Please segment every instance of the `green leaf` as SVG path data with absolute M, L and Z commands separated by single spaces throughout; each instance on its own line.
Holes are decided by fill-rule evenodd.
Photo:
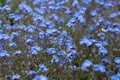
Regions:
M 6 0 L 0 0 L 0 2 L 2 5 L 3 7 L 6 3 Z

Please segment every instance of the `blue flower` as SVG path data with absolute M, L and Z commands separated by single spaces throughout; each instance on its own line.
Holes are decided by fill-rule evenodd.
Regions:
M 9 13 L 9 18 L 13 19 L 17 16 L 13 13 L 11 13 L 10 15 Z
M 86 60 L 82 63 L 81 68 L 83 71 L 87 71 L 89 70 L 87 69 L 93 65 L 91 61 L 90 60 Z
M 92 0 L 82 0 L 82 1 L 85 5 L 89 5 Z
M 37 45 L 36 45 L 32 47 L 31 46 L 31 50 L 33 50 L 40 51 L 42 49 Z
M 106 72 L 105 66 L 102 64 L 97 64 L 95 65 L 94 65 L 93 69 L 95 72 L 99 72 L 104 73 Z
M 33 44 L 34 42 L 34 40 L 32 39 L 27 39 L 26 42 L 28 44 Z
M 55 63 L 54 62 L 56 63 L 59 62 L 59 57 L 55 55 L 53 55 L 51 61 L 51 63 Z
M 116 57 L 115 59 L 114 57 L 114 63 L 119 64 L 120 64 L 120 57 Z
M 97 34 L 98 37 L 103 40 L 105 39 L 105 34 L 101 32 Z
M 118 73 L 119 74 L 115 74 L 111 76 L 110 77 L 111 80 L 120 80 L 120 74 Z
M 70 65 L 69 68 L 73 71 L 77 70 L 77 67 L 74 65 Z
M 108 17 L 113 19 L 117 17 L 117 13 L 112 13 L 109 15 L 110 16 Z
M 0 34 L 0 40 L 5 40 L 9 39 L 9 36 L 6 34 Z
M 67 53 L 66 56 L 66 60 L 67 62 L 71 62 L 75 59 L 75 55 L 74 55 L 71 53 Z
M 26 31 L 29 32 L 34 32 L 35 30 L 35 26 L 33 25 L 28 25 L 30 26 L 26 27 Z
M 103 47 L 103 45 L 101 41 L 96 41 L 95 43 L 95 47 L 96 45 L 99 49 L 99 47 Z
M 31 48 L 31 53 L 33 54 L 37 54 L 39 50 L 40 52 L 41 48 L 37 45 L 36 45 L 32 47 Z
M 3 57 L 10 57 L 10 55 L 7 51 L 3 50 L 0 52 L 0 58 Z
M 58 32 L 58 30 L 53 28 L 54 29 L 47 29 L 45 35 L 48 36 L 53 35 L 51 34 L 56 35 Z
M 91 10 L 90 15 L 92 16 L 96 16 L 97 14 L 97 10 L 95 9 L 93 10 Z
M 65 63 L 65 61 L 61 60 L 59 62 L 59 67 L 63 67 L 63 66 Z
M 58 54 L 57 55 L 59 56 L 63 56 L 67 53 L 64 51 L 60 51 L 56 53 Z
M 99 50 L 99 55 L 103 56 L 107 54 L 108 52 L 104 47 L 100 47 Z
M 78 14 L 79 16 L 79 12 L 81 14 L 84 14 L 87 9 L 86 7 L 81 7 Z
M 36 76 L 31 80 L 48 80 L 48 78 L 46 76 L 42 75 L 38 75 Z
M 84 38 L 83 36 L 83 38 L 80 42 L 81 45 L 86 44 L 87 46 L 91 46 L 95 41 L 94 39 L 89 39 L 89 38 L 85 36 Z
M 89 31 L 92 31 L 96 29 L 96 27 L 92 25 L 89 26 Z
M 26 28 L 26 26 L 24 25 L 18 25 L 17 28 L 21 30 L 25 30 Z
M 12 76 L 12 80 L 15 80 L 18 79 L 16 80 L 20 79 L 21 76 L 18 74 L 16 74 Z
M 96 3 L 102 5 L 106 2 L 103 0 L 95 0 Z
M 76 19 L 74 18 L 70 18 L 70 19 L 67 24 L 68 28 L 69 27 L 75 26 L 74 25 L 76 21 Z
M 47 48 L 45 51 L 46 53 L 51 54 L 55 54 L 56 53 L 56 49 L 54 48 Z
M 101 60 L 102 63 L 109 64 L 110 63 L 109 59 L 105 58 Z
M 35 8 L 34 10 L 41 14 L 44 14 L 45 13 L 45 9 L 43 8 Z
M 58 38 L 57 41 L 57 42 L 59 45 L 63 45 L 63 42 L 64 38 L 60 37 L 62 38 Z
M 73 0 L 72 6 L 76 6 L 78 4 L 78 0 Z
M 33 70 L 29 70 L 27 73 L 27 75 L 36 75 L 37 73 L 37 72 Z
M 11 7 L 9 5 L 5 5 L 4 7 L 3 5 L 3 10 L 7 11 L 11 10 Z
M 47 72 L 49 69 L 43 64 L 39 64 L 39 71 L 43 72 Z
M 104 3 L 103 7 L 107 9 L 114 7 L 114 5 L 111 1 L 109 2 Z
M 18 45 L 14 42 L 9 42 L 9 45 L 7 46 L 12 47 L 16 47 Z
M 80 22 L 81 23 L 84 25 L 86 25 L 86 19 L 81 15 L 79 15 L 78 19 Z
M 16 55 L 20 55 L 22 52 L 19 50 L 18 50 L 13 54 Z
M 29 6 L 24 2 L 23 1 L 20 5 L 19 3 L 19 9 L 26 13 L 26 12 L 32 15 L 33 12 L 31 7 Z

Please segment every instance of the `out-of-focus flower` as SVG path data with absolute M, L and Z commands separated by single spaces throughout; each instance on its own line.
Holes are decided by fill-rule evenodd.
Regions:
M 55 55 L 53 55 L 51 61 L 51 63 L 55 63 L 54 62 L 56 63 L 59 62 L 59 57 Z
M 115 59 L 114 57 L 114 63 L 119 64 L 120 64 L 120 57 L 116 57 Z
M 45 51 L 46 53 L 51 54 L 55 54 L 56 53 L 56 49 L 54 48 L 47 48 Z
M 15 80 L 18 79 L 16 80 L 20 79 L 21 76 L 18 74 L 16 74 L 12 76 L 12 80 Z
M 95 72 L 99 72 L 104 73 L 106 72 L 105 66 L 102 64 L 97 64 L 95 65 L 94 65 L 93 69 Z
M 120 80 L 120 74 L 118 73 L 119 74 L 115 74 L 111 76 L 110 77 L 111 80 Z
M 39 71 L 42 72 L 47 72 L 49 69 L 43 64 L 39 64 Z
M 42 75 L 38 75 L 36 76 L 31 80 L 48 80 L 48 78 L 46 76 Z
M 104 47 L 100 47 L 99 49 L 99 53 L 98 51 L 99 55 L 103 56 L 107 54 L 108 52 Z
M 3 50 L 0 52 L 0 58 L 3 57 L 10 57 L 10 55 L 7 51 Z
M 37 72 L 33 70 L 29 70 L 27 73 L 27 75 L 36 75 L 37 73 Z
M 88 68 L 92 66 L 93 64 L 91 60 L 86 60 L 82 63 L 81 68 L 83 71 L 88 71 Z

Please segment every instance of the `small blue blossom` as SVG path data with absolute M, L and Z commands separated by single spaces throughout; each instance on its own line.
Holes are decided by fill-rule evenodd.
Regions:
M 92 31 L 96 29 L 96 27 L 92 25 L 89 26 L 89 31 Z
M 98 37 L 103 40 L 105 39 L 105 34 L 101 32 L 97 34 Z
M 98 51 L 99 55 L 103 56 L 107 54 L 108 52 L 104 47 L 100 47 L 99 49 L 99 53 Z
M 83 38 L 80 42 L 81 45 L 86 44 L 87 46 L 91 46 L 95 41 L 94 39 L 89 39 L 89 38 L 85 36 L 84 38 L 83 36 Z
M 37 45 L 36 45 L 32 47 L 31 46 L 31 50 L 33 50 L 40 51 L 42 49 Z
M 103 0 L 95 0 L 96 3 L 102 5 L 106 2 Z
M 120 57 L 116 57 L 115 59 L 114 57 L 114 63 L 119 64 L 120 64 Z
M 5 40 L 9 39 L 9 36 L 6 34 L 0 34 L 0 40 Z
M 79 13 L 84 14 L 87 9 L 86 7 L 81 7 L 78 14 L 79 16 Z
M 46 53 L 51 54 L 55 54 L 56 53 L 56 49 L 54 48 L 47 48 L 45 51 Z
M 9 42 L 9 47 L 16 47 L 18 45 L 14 42 Z
M 45 38 L 45 34 L 42 30 L 40 33 L 39 31 L 39 37 L 40 39 L 44 39 Z
M 13 54 L 16 55 L 20 55 L 22 52 L 19 50 L 18 50 Z
M 58 30 L 53 28 L 54 29 L 47 29 L 45 35 L 48 36 L 52 35 L 53 33 L 53 35 L 58 33 Z
M 26 29 L 27 32 L 34 32 L 35 30 L 35 26 L 31 25 L 29 25 Z
M 44 14 L 45 13 L 45 9 L 43 8 L 35 8 L 34 10 L 41 14 Z
M 10 55 L 7 51 L 3 50 L 0 52 L 0 58 L 3 57 L 10 57 Z
M 82 0 L 82 1 L 85 5 L 89 5 L 92 0 Z
M 17 16 L 13 13 L 11 13 L 10 15 L 9 13 L 9 18 L 13 19 Z
M 28 39 L 27 38 L 26 43 L 31 44 L 35 43 L 34 42 L 34 40 L 32 39 Z
M 114 5 L 111 1 L 109 2 L 104 3 L 103 7 L 107 9 L 114 7 Z
M 72 6 L 76 6 L 78 4 L 78 0 L 73 0 Z
M 56 53 L 58 54 L 57 55 L 59 56 L 63 56 L 67 53 L 64 51 L 60 51 Z
M 67 53 L 66 56 L 66 60 L 67 62 L 71 62 L 75 59 L 75 55 L 74 55 L 71 53 Z
M 38 75 L 36 76 L 31 80 L 48 80 L 48 78 L 46 76 L 42 75 Z
M 74 65 L 70 65 L 69 68 L 73 71 L 77 70 L 77 67 Z
M 109 15 L 110 16 L 108 17 L 113 19 L 117 17 L 117 13 L 112 13 Z
M 84 25 L 86 25 L 86 21 L 85 17 L 84 17 L 81 15 L 79 15 L 78 19 L 80 22 L 81 23 Z
M 3 10 L 7 11 L 11 10 L 11 7 L 9 5 L 5 5 L 4 7 L 3 5 Z
M 33 54 L 37 54 L 39 50 L 40 52 L 41 48 L 37 45 L 36 45 L 32 47 L 31 48 L 31 53 Z
M 29 70 L 27 73 L 27 75 L 36 75 L 37 73 L 37 72 L 33 70 Z
M 94 65 L 93 69 L 95 72 L 99 72 L 104 73 L 106 72 L 105 66 L 102 64 L 97 64 L 95 65 Z
M 97 10 L 93 9 L 95 10 L 91 10 L 90 15 L 92 16 L 96 16 L 97 14 Z
M 16 80 L 20 79 L 21 76 L 18 74 L 16 74 L 12 76 L 12 80 L 15 80 L 18 79 Z
M 101 60 L 102 63 L 109 64 L 110 63 L 109 59 L 105 58 Z
M 24 2 L 20 4 L 19 5 L 19 9 L 26 13 L 26 12 L 30 14 L 34 13 L 33 12 L 31 7 L 29 6 Z
M 119 74 L 115 74 L 111 76 L 110 77 L 111 80 L 120 80 L 120 74 L 118 73 Z
M 53 55 L 51 61 L 51 63 L 55 63 L 53 62 L 58 63 L 59 61 L 59 57 L 55 55 Z
M 88 71 L 88 68 L 92 66 L 93 64 L 90 60 L 86 60 L 82 63 L 81 68 L 83 71 Z
M 47 72 L 49 69 L 43 64 L 39 64 L 39 71 L 42 72 Z

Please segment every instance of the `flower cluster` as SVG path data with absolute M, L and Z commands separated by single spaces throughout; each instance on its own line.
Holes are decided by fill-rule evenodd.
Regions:
M 119 80 L 120 78 L 120 20 L 120 4 L 119 0 L 16 0 L 18 1 L 12 0 L 6 0 L 4 4 L 0 3 L 0 79 L 3 78 L 3 80 L 9 79 L 12 80 L 60 80 L 58 79 L 67 80 L 72 80 L 76 78 L 76 80 L 105 80 L 109 79 L 114 80 Z

